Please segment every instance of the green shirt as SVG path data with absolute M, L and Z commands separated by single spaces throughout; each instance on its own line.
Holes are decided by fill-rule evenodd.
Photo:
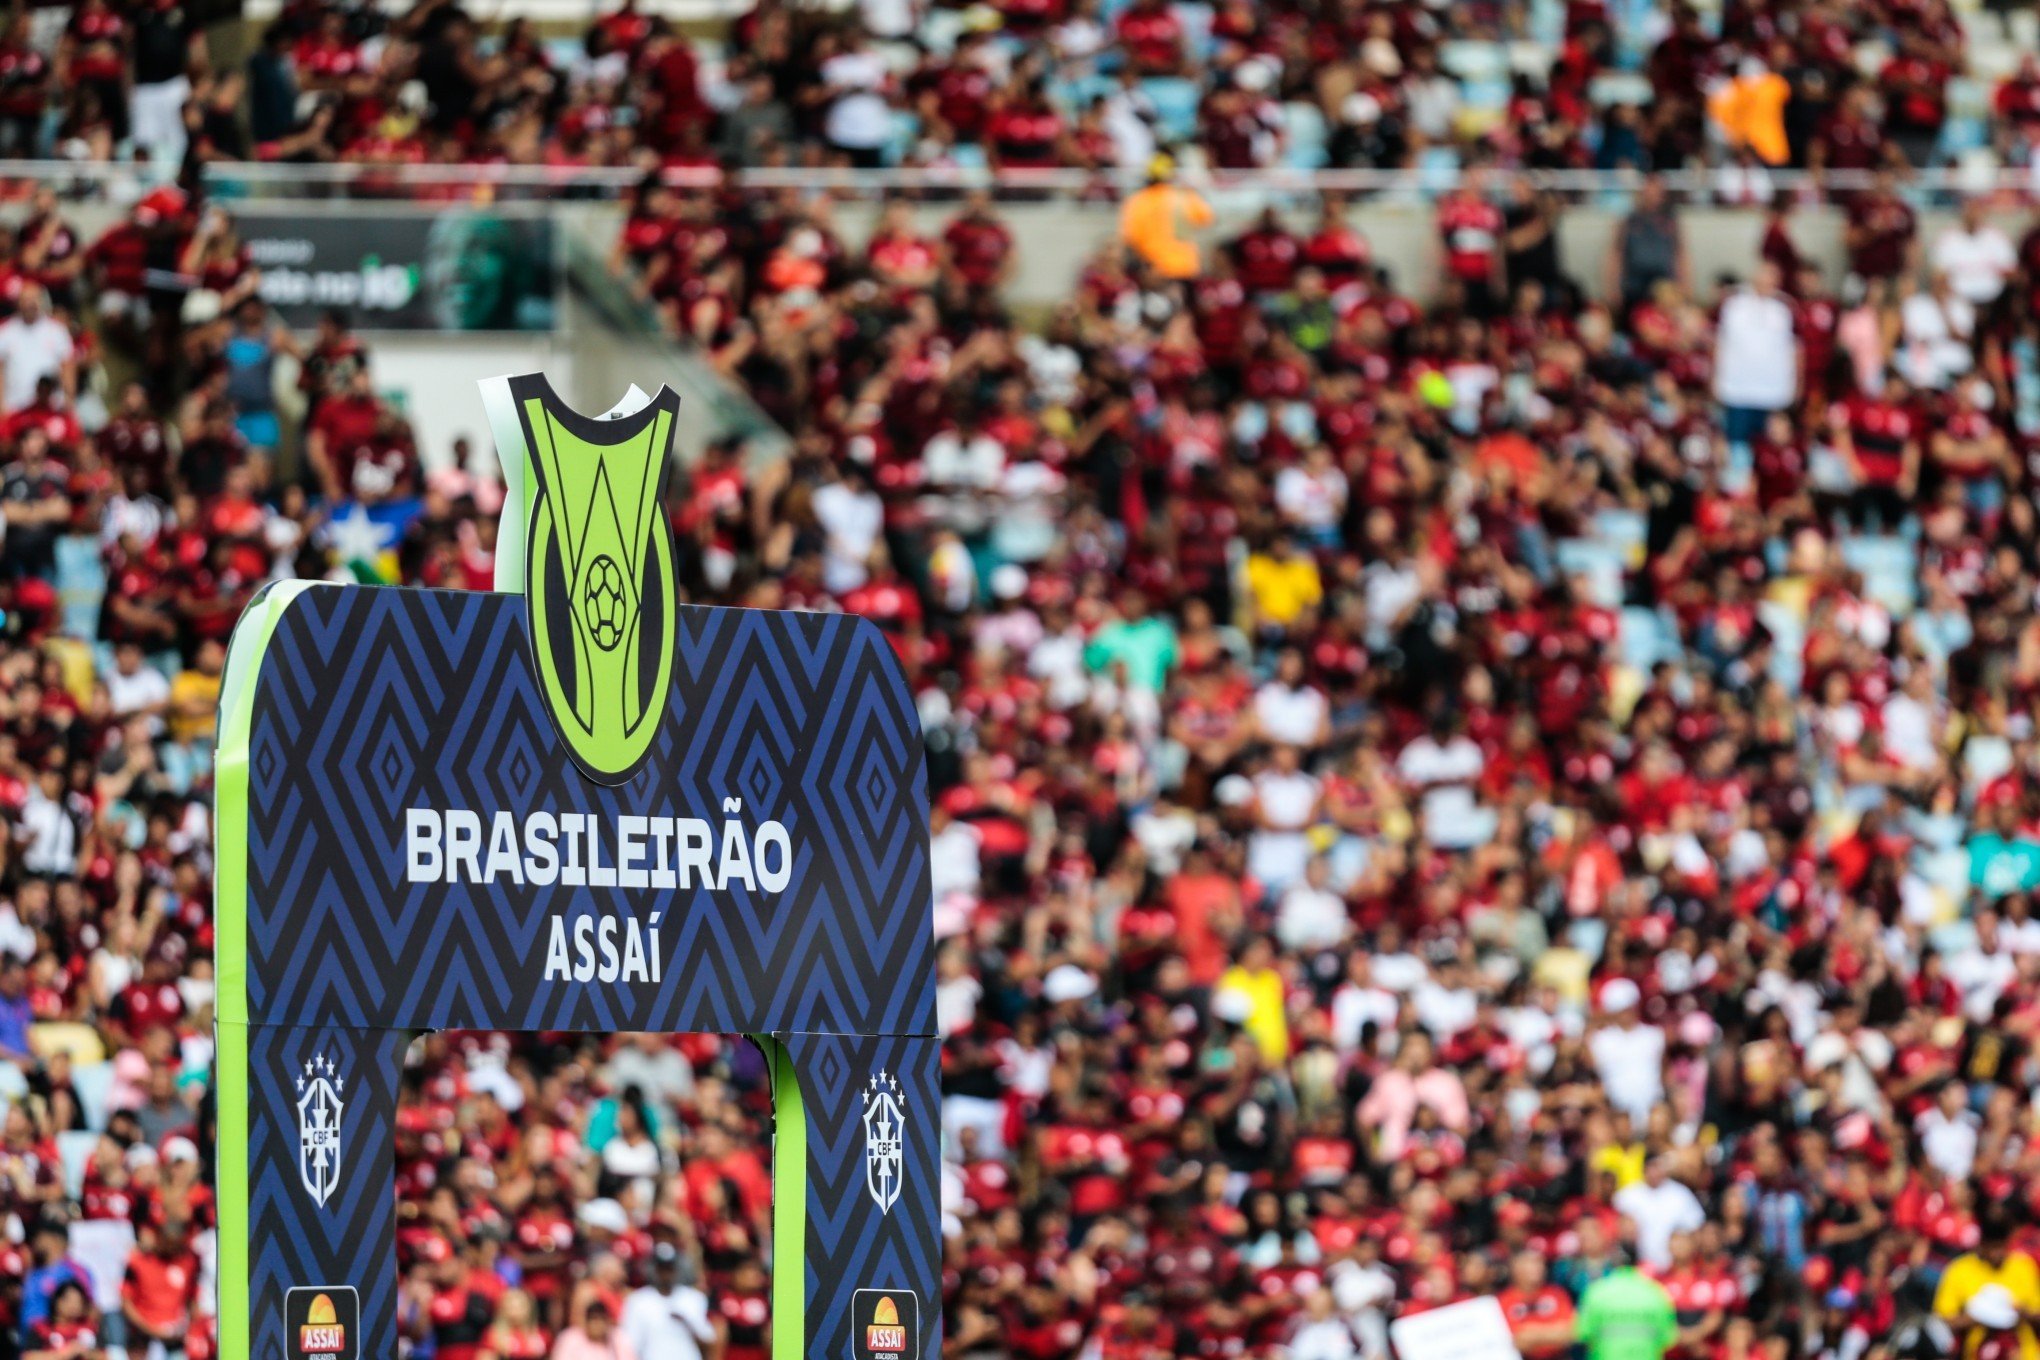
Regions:
M 2029 891 L 2040 885 L 2040 846 L 2025 838 L 2008 839 L 1995 832 L 1986 832 L 1971 839 L 1967 847 L 1970 859 L 1970 882 L 1995 899 L 2014 892 Z
M 1127 684 L 1155 693 L 1160 692 L 1179 656 L 1175 628 L 1162 618 L 1150 615 L 1136 622 L 1118 621 L 1102 627 L 1086 648 L 1085 663 L 1093 673 L 1108 673 L 1115 662 L 1125 662 Z
M 1677 1325 L 1675 1308 L 1665 1288 L 1633 1268 L 1623 1268 L 1603 1277 L 1588 1288 L 1582 1300 L 1578 1316 L 1578 1336 L 1586 1348 L 1587 1360 L 1660 1360 L 1676 1341 Z

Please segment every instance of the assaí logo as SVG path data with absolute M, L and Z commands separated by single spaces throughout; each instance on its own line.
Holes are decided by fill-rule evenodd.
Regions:
M 610 786 L 628 781 L 649 753 L 666 700 L 673 665 L 677 603 L 672 543 L 661 505 L 678 397 L 666 389 L 637 411 L 611 418 L 589 418 L 566 408 L 540 374 L 508 380 L 525 441 L 526 520 L 523 586 L 529 612 L 531 649 L 544 700 L 577 765 L 591 778 Z
M 287 1291 L 285 1302 L 286 1360 L 357 1360 L 361 1352 L 359 1295 L 353 1286 L 324 1286 L 294 1287 Z
M 854 1291 L 852 1308 L 851 1360 L 914 1360 L 919 1354 L 919 1299 L 911 1290 L 863 1288 Z

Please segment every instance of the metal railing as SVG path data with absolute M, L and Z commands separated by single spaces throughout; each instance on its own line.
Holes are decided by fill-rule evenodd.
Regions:
M 497 165 L 428 165 L 382 166 L 328 163 L 313 165 L 241 164 L 209 166 L 207 178 L 254 196 L 319 189 L 379 197 L 428 196 L 519 197 L 577 191 L 584 197 L 616 197 L 632 191 L 644 174 L 628 168 Z M 949 194 L 983 188 L 997 195 L 1105 202 L 1140 188 L 1143 181 L 1138 171 L 1102 171 L 1077 168 L 1003 169 L 963 166 L 906 166 L 875 169 L 795 167 L 669 168 L 661 176 L 674 187 L 702 189 L 734 184 L 746 189 L 826 192 L 852 197 Z M 1468 172 L 1451 166 L 1402 168 L 1299 169 L 1286 167 L 1185 173 L 1184 183 L 1213 194 L 1316 195 L 1331 192 L 1357 197 L 1432 198 L 1456 188 Z M 1688 202 L 1749 203 L 1753 186 L 1763 185 L 1770 195 L 1816 200 L 1869 189 L 1879 176 L 1867 170 L 1746 170 L 1728 166 L 1663 172 L 1657 177 L 1672 194 Z M 1900 181 L 1909 192 L 1947 197 L 1990 193 L 2040 196 L 2040 173 L 2022 170 L 1939 167 L 1905 172 Z M 1562 197 L 1585 199 L 1634 192 L 1645 176 L 1630 170 L 1500 170 L 1496 175 L 1521 178 Z
M 635 168 L 486 164 L 377 165 L 373 164 L 236 162 L 209 165 L 204 176 L 216 195 L 229 199 L 321 199 L 447 202 L 613 200 L 627 197 L 644 178 Z M 953 195 L 980 188 L 1006 198 L 1111 203 L 1142 184 L 1139 173 L 1072 168 L 1002 169 L 962 166 L 914 166 L 863 170 L 807 167 L 670 168 L 661 176 L 674 187 L 701 189 L 733 185 L 747 190 L 821 192 L 849 198 Z M 1337 193 L 1359 198 L 1426 201 L 1454 189 L 1468 172 L 1449 166 L 1405 168 L 1295 169 L 1185 172 L 1184 183 L 1215 196 L 1295 197 Z M 1746 205 L 1762 197 L 1749 192 L 1752 184 L 1765 186 L 1769 196 L 1815 201 L 1864 190 L 1877 176 L 1865 170 L 1766 170 L 1750 174 L 1734 166 L 1665 171 L 1656 177 L 1682 202 Z M 138 195 L 162 180 L 133 163 L 94 163 L 63 160 L 0 160 L 0 191 L 48 184 L 67 196 L 121 199 Z M 2040 200 L 2040 171 L 1939 167 L 1903 173 L 1899 183 L 1912 196 L 1951 198 L 1990 194 Z M 1588 200 L 1628 195 L 1644 178 L 1632 170 L 1497 170 L 1498 178 L 1519 176 L 1562 198 Z

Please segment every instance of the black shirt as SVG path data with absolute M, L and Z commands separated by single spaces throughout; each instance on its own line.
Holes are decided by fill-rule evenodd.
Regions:
M 168 81 L 187 75 L 192 25 L 182 5 L 166 7 L 146 6 L 136 15 L 134 33 L 134 79 L 136 84 L 154 84 Z

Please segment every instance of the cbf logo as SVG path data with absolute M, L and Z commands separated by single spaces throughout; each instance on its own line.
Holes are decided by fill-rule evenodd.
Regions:
M 672 670 L 677 605 L 672 545 L 661 504 L 678 397 L 669 388 L 632 413 L 594 420 L 566 408 L 541 374 L 508 379 L 525 448 L 523 592 L 527 600 L 531 647 L 546 704 L 577 765 L 598 783 L 621 784 L 634 774 L 650 750 L 665 702 Z M 520 537 L 506 510 L 505 539 Z
M 343 1099 L 345 1080 L 331 1060 L 322 1054 L 307 1061 L 297 1081 L 300 1142 L 300 1177 L 302 1185 L 318 1206 L 324 1207 L 338 1184 L 341 1168 Z
M 865 1136 L 865 1166 L 868 1192 L 882 1214 L 887 1213 L 900 1197 L 903 1181 L 905 1114 L 899 1084 L 888 1072 L 881 1070 L 870 1078 L 863 1096 L 863 1121 Z

